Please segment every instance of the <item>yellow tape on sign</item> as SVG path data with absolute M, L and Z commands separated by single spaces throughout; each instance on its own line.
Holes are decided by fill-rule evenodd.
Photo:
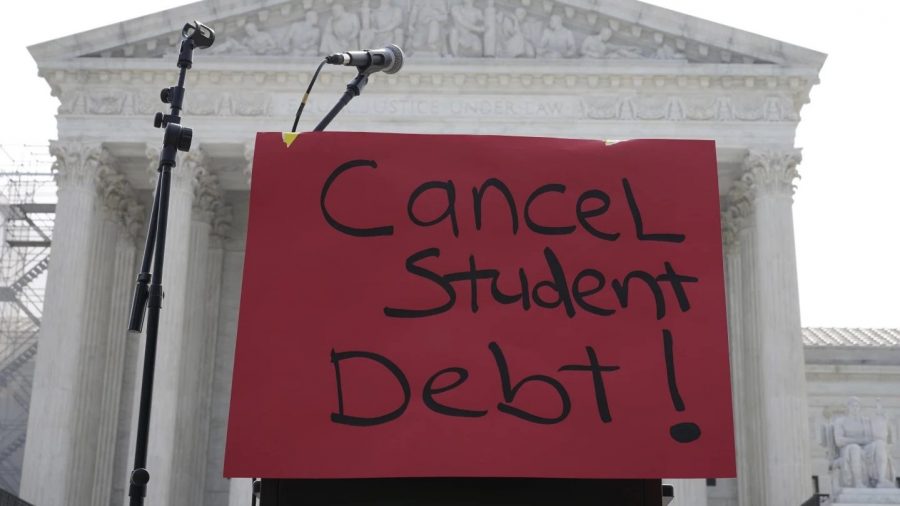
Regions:
M 296 139 L 300 134 L 299 132 L 282 132 L 282 136 L 284 144 L 289 148 Z

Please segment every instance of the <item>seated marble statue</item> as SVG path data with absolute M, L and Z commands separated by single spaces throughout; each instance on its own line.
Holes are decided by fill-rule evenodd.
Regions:
M 837 453 L 834 465 L 839 469 L 841 486 L 845 487 L 864 488 L 894 488 L 895 470 L 889 451 L 890 435 L 890 426 L 881 410 L 873 417 L 861 415 L 860 402 L 857 398 L 852 398 L 847 402 L 848 414 L 835 419 L 832 424 L 833 440 Z

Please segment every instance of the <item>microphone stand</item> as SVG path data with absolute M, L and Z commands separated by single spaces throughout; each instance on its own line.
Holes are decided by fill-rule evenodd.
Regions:
M 146 468 L 149 429 L 160 312 L 162 307 L 163 291 L 162 283 L 171 178 L 171 171 L 176 165 L 176 152 L 181 151 L 186 152 L 190 150 L 192 138 L 192 129 L 180 125 L 185 90 L 184 86 L 187 70 L 191 68 L 193 49 L 209 47 L 214 39 L 214 32 L 197 21 L 184 27 L 177 65 L 180 70 L 177 86 L 163 89 L 160 96 L 163 103 L 170 104 L 170 114 L 156 113 L 153 126 L 164 129 L 163 147 L 160 154 L 156 187 L 140 271 L 137 277 L 129 323 L 129 332 L 140 333 L 146 308 L 148 315 L 134 460 L 128 493 L 130 506 L 143 506 L 150 475 Z
M 339 100 L 327 114 L 318 124 L 314 129 L 315 132 L 323 131 L 346 105 L 355 97 L 360 95 L 368 82 L 368 73 L 364 67 L 358 67 L 359 74 L 347 84 L 345 92 Z

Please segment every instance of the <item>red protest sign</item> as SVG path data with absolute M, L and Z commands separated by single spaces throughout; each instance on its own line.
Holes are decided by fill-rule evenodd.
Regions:
M 609 145 L 596 141 L 537 138 L 340 133 L 305 133 L 288 145 L 278 133 L 264 133 L 257 140 L 225 467 L 226 476 L 285 478 L 413 477 L 434 476 L 599 478 L 735 476 L 715 148 L 711 141 L 640 140 Z

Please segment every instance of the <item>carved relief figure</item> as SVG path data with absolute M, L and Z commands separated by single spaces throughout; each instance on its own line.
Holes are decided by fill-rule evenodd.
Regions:
M 359 17 L 355 13 L 347 12 L 342 4 L 334 4 L 332 7 L 332 18 L 326 25 L 323 34 L 320 48 L 321 52 L 327 54 L 342 51 L 352 50 L 359 47 L 360 21 Z
M 537 54 L 537 48 L 540 47 L 541 41 L 543 34 L 543 22 L 538 20 L 533 19 L 529 20 L 528 15 L 528 11 L 522 7 L 517 7 L 514 12 L 525 37 L 528 42 Z
M 497 52 L 497 56 L 504 57 L 533 57 L 535 54 L 534 46 L 526 37 L 520 22 L 520 18 L 519 13 L 521 13 L 521 19 L 524 19 L 526 11 L 521 8 L 516 8 L 516 14 L 502 13 L 498 15 L 499 34 Z
M 580 50 L 581 55 L 588 58 L 603 58 L 607 57 L 608 47 L 606 43 L 611 36 L 611 30 L 608 28 L 604 28 L 597 34 L 587 36 L 583 41 Z
M 267 33 L 260 31 L 254 23 L 248 23 L 244 26 L 245 36 L 240 40 L 233 38 L 229 38 L 219 45 L 215 45 L 209 50 L 213 53 L 218 54 L 222 53 L 239 54 L 270 54 L 276 52 L 277 47 L 273 38 Z
M 260 31 L 254 23 L 247 23 L 245 26 L 245 30 L 247 34 L 244 43 L 253 54 L 264 54 L 273 53 L 277 46 L 272 36 L 265 32 Z
M 544 30 L 538 51 L 541 56 L 548 57 L 571 57 L 575 55 L 575 40 L 572 31 L 564 27 L 562 23 L 562 18 L 558 15 L 553 15 L 550 19 L 549 26 Z
M 464 4 L 455 6 L 450 11 L 453 23 L 449 33 L 450 53 L 455 56 L 483 56 L 483 45 L 482 36 L 485 31 L 485 22 L 483 12 L 478 8 L 474 6 L 474 0 L 464 0 Z
M 303 20 L 293 23 L 289 28 L 286 34 L 286 46 L 292 55 L 309 55 L 316 54 L 320 41 L 321 31 L 318 25 L 319 20 L 317 12 L 313 11 L 308 11 Z
M 670 44 L 662 44 L 656 51 L 655 58 L 660 59 L 686 59 L 687 57 L 684 53 L 678 50 Z
M 90 96 L 88 98 L 88 112 L 98 114 L 121 114 L 128 96 L 125 92 L 109 92 Z
M 413 5 L 409 20 L 409 31 L 413 49 L 419 52 L 443 55 L 445 51 L 445 34 L 443 26 L 449 19 L 449 14 L 446 2 L 442 0 L 417 0 Z
M 610 28 L 603 28 L 600 32 L 594 35 L 590 35 L 584 39 L 580 49 L 582 56 L 589 58 L 640 58 L 642 54 L 641 48 L 637 47 L 616 45 L 608 43 L 613 33 Z
M 363 28 L 360 35 L 360 45 L 365 48 L 393 43 L 402 47 L 404 43 L 403 16 L 402 9 L 391 5 L 387 0 L 373 0 L 374 6 L 368 11 L 364 11 L 364 19 Z
M 837 451 L 834 465 L 839 472 L 840 484 L 845 487 L 864 488 L 870 487 L 887 488 L 894 488 L 895 468 L 889 453 L 890 426 L 881 409 L 875 417 L 861 415 L 860 402 L 857 398 L 851 398 L 847 405 L 847 415 L 835 419 L 832 424 L 833 444 Z

